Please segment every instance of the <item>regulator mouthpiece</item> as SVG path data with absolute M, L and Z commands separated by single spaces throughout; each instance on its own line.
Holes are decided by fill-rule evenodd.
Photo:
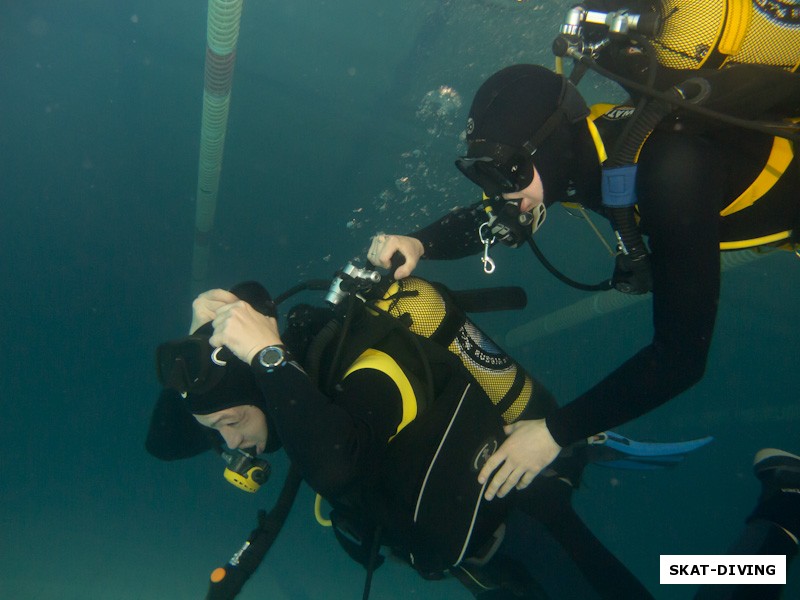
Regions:
M 240 450 L 231 452 L 223 451 L 221 454 L 227 465 L 224 472 L 225 479 L 232 484 L 242 490 L 251 493 L 257 492 L 260 488 L 268 479 L 271 473 L 271 468 L 269 464 L 266 460 L 254 457 L 247 453 Z

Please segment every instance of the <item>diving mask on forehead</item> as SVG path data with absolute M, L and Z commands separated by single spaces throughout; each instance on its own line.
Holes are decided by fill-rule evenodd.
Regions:
M 157 349 L 156 358 L 157 375 L 162 387 L 173 389 L 183 394 L 191 393 L 202 394 L 207 393 L 220 383 L 225 374 L 227 361 L 231 356 L 230 352 L 223 348 L 215 348 L 208 343 L 212 333 L 211 324 L 206 324 L 194 334 L 160 344 Z

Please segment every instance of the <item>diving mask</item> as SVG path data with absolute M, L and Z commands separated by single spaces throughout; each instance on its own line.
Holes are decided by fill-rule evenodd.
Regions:
M 535 151 L 528 153 L 522 148 L 518 148 L 498 143 L 478 142 L 470 145 L 469 153 L 476 157 L 460 157 L 455 163 L 458 169 L 469 179 L 483 189 L 487 196 L 492 197 L 504 194 L 517 192 L 528 187 L 533 179 L 533 165 L 531 157 Z
M 166 342 L 159 345 L 156 352 L 156 363 L 158 380 L 163 387 L 173 389 L 183 394 L 191 393 L 202 394 L 214 388 L 222 379 L 225 374 L 225 368 L 232 355 L 225 347 L 215 348 L 209 344 L 211 326 L 208 324 L 193 334 L 179 339 Z
M 485 124 L 476 123 L 476 119 L 483 119 L 487 116 L 470 117 L 467 122 L 468 155 L 455 160 L 456 167 L 470 180 L 482 188 L 487 196 L 492 197 L 521 191 L 530 185 L 534 176 L 534 162 L 548 164 L 554 160 L 563 158 L 563 138 L 569 135 L 568 127 L 585 119 L 589 114 L 589 110 L 577 89 L 566 78 L 561 78 L 561 86 L 556 107 L 525 140 L 505 133 L 493 131 Z M 502 135 L 508 144 L 490 139 L 492 135 Z M 543 156 L 550 156 L 549 163 Z M 553 147 L 554 141 L 562 141 Z
M 191 335 L 163 343 L 157 347 L 156 364 L 158 380 L 163 387 L 176 390 L 184 396 L 188 394 L 206 394 L 218 385 L 226 375 L 226 367 L 231 360 L 235 365 L 239 362 L 226 347 L 215 348 L 208 342 L 213 334 L 213 324 L 209 322 L 201 326 Z M 269 293 L 260 283 L 253 281 L 246 281 L 233 286 L 230 290 L 236 297 L 248 303 L 259 313 L 273 318 L 277 318 L 276 305 Z

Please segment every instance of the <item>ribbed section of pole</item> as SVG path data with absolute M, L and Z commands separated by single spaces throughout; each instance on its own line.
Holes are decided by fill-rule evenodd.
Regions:
M 210 233 L 213 226 L 222 164 L 236 54 L 243 0 L 209 0 L 208 9 L 205 73 L 196 198 L 195 232 L 192 265 L 192 292 L 197 293 L 205 287 L 210 253 Z
M 596 317 L 608 314 L 650 298 L 650 294 L 630 295 L 614 290 L 597 293 L 575 303 L 512 329 L 506 336 L 504 345 L 512 348 L 521 346 L 562 330 L 579 325 Z M 733 252 L 723 252 L 721 256 L 721 266 L 723 271 L 743 265 L 773 253 L 754 250 L 744 250 Z

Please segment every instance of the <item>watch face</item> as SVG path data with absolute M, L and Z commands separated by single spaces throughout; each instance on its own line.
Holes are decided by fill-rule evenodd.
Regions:
M 280 366 L 284 361 L 285 357 L 282 348 L 271 346 L 264 349 L 259 356 L 259 360 L 262 365 L 266 367 L 273 367 Z

